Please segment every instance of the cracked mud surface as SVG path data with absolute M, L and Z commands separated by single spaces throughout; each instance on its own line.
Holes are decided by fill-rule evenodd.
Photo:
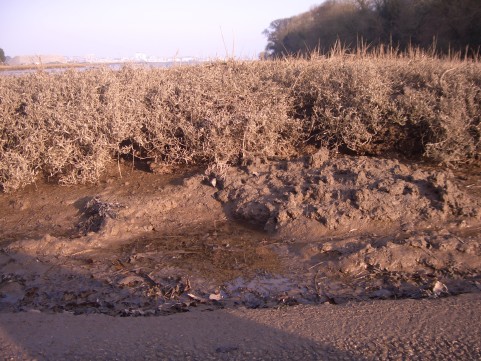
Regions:
M 299 304 L 342 303 L 374 299 L 432 298 L 481 291 L 480 200 L 481 172 L 477 169 L 455 173 L 442 169 L 378 158 L 337 156 L 321 151 L 309 157 L 288 161 L 254 161 L 245 167 L 224 169 L 210 176 L 216 179 L 214 188 L 200 168 L 166 175 L 143 172 L 123 166 L 121 178 L 115 167 L 99 185 L 62 187 L 41 183 L 17 193 L 0 195 L 0 312 L 39 310 L 43 312 L 84 314 L 99 313 L 114 316 L 148 316 L 244 306 L 248 308 L 277 308 Z

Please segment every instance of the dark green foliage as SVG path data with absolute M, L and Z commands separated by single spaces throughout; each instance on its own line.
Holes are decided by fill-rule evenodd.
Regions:
M 335 43 L 339 41 L 348 48 L 353 49 L 363 44 L 374 46 L 381 44 L 389 44 L 393 47 L 403 51 L 413 47 L 430 48 L 444 54 L 455 51 L 466 51 L 466 47 L 470 47 L 471 53 L 464 54 L 472 57 L 481 45 L 481 1 L 477 0 L 329 0 L 309 11 L 294 17 L 273 21 L 265 33 L 268 39 L 267 51 L 269 55 L 275 57 L 296 54 L 309 54 L 314 50 L 325 52 L 332 48 Z

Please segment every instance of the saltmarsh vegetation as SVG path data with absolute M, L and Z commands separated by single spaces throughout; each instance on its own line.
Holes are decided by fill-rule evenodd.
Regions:
M 0 187 L 5 192 L 14 191 L 42 177 L 63 184 L 96 182 L 109 164 L 123 158 L 168 164 L 240 164 L 254 158 L 290 158 L 324 145 L 344 152 L 382 156 L 400 155 L 405 157 L 455 165 L 479 161 L 481 146 L 481 64 L 477 59 L 463 60 L 452 56 L 443 59 L 418 51 L 402 53 L 380 47 L 369 52 L 361 51 L 351 53 L 338 49 L 327 56 L 311 54 L 308 58 L 292 58 L 263 61 L 218 61 L 191 66 L 180 66 L 167 69 L 126 66 L 119 70 L 97 68 L 84 71 L 70 70 L 58 73 L 40 71 L 19 76 L 0 76 Z

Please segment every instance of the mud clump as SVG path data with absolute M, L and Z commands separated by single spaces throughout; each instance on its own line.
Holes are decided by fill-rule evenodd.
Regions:
M 216 193 L 216 198 L 223 203 L 233 217 L 244 220 L 272 232 L 303 227 L 307 231 L 315 230 L 316 234 L 321 235 L 345 232 L 355 229 L 360 231 L 367 230 L 374 225 L 399 229 L 402 225 L 442 222 L 459 217 L 469 218 L 479 216 L 477 205 L 453 183 L 453 175 L 450 171 L 427 169 L 403 164 L 396 160 L 362 157 L 333 157 L 324 149 L 315 155 L 291 161 L 273 161 L 246 167 L 245 169 L 233 168 L 226 171 L 224 188 Z

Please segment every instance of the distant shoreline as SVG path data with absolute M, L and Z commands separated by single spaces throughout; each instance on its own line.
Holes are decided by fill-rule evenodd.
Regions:
M 10 65 L 4 64 L 0 64 L 0 74 L 3 72 L 30 71 L 39 70 L 64 69 L 73 68 L 82 69 L 106 66 L 112 68 L 119 68 L 125 65 L 132 65 L 152 67 L 156 68 L 163 67 L 169 67 L 176 64 L 183 65 L 192 65 L 201 63 L 202 62 L 190 61 L 152 62 L 124 62 L 113 61 L 109 62 L 92 62 L 70 63 L 56 63 L 34 64 Z
M 90 63 L 85 62 L 81 63 L 57 63 L 37 64 L 33 64 L 11 65 L 0 65 L 0 71 L 23 70 L 35 70 L 59 68 L 72 68 L 93 67 L 100 66 L 104 65 L 117 64 L 116 62 L 106 63 Z

